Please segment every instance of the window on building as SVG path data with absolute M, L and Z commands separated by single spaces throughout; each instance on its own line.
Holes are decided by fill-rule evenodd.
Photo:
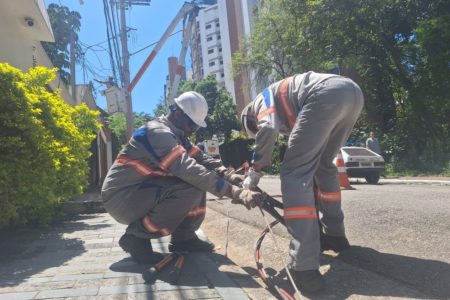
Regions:
M 208 49 L 208 54 L 210 54 L 214 53 L 214 48 L 210 48 L 212 49 Z
M 220 60 L 220 65 L 223 65 L 223 60 Z
M 220 27 L 220 23 L 218 21 L 216 24 L 216 27 Z
M 217 37 L 218 41 L 219 40 L 221 39 L 221 35 L 219 34 Z
M 205 28 L 205 29 L 209 29 L 213 26 L 211 24 L 207 24 Z
M 213 37 L 212 36 L 208 36 L 207 39 L 208 42 L 213 40 Z
M 215 65 L 215 61 L 210 61 L 209 64 L 210 67 Z
M 218 47 L 220 48 L 218 50 L 220 54 L 222 51 L 222 47 Z
M 224 73 L 221 73 L 221 77 L 223 78 L 224 77 Z

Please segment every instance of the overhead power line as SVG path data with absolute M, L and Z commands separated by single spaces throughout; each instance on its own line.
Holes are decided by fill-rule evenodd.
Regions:
M 144 47 L 134 52 L 129 55 L 130 57 L 150 47 L 155 45 L 160 41 L 156 41 L 158 42 L 155 42 Z M 184 30 L 180 30 L 175 32 L 168 37 L 170 37 L 174 35 L 183 31 Z

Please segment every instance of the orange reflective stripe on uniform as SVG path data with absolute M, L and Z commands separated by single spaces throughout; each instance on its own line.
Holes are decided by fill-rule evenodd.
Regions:
M 293 77 L 289 77 L 289 78 L 284 79 L 279 86 L 278 91 L 278 97 L 280 101 L 284 111 L 285 115 L 287 118 L 290 128 L 293 128 L 294 125 L 296 120 L 296 115 L 295 115 L 290 103 L 289 102 L 288 94 L 289 84 L 291 81 Z
M 142 224 L 146 230 L 150 232 L 150 233 L 154 233 L 158 232 L 163 236 L 170 235 L 171 233 L 171 231 L 169 229 L 165 228 L 160 228 L 153 224 L 150 219 L 149 216 L 145 216 L 142 220 Z
M 341 193 L 340 191 L 336 192 L 323 192 L 319 190 L 317 193 L 318 200 L 328 202 L 340 202 L 341 200 Z
M 201 151 L 201 149 L 197 146 L 193 146 L 189 152 L 188 151 L 188 156 L 193 157 L 197 156 Z
M 157 170 L 153 170 L 145 164 L 138 160 L 132 160 L 124 156 L 118 156 L 115 162 L 119 165 L 132 168 L 139 173 L 144 176 L 152 175 L 155 176 L 169 176 L 170 174 Z
M 262 111 L 258 114 L 257 119 L 259 121 L 268 115 L 272 113 L 276 113 L 276 108 L 273 106 L 270 107 Z
M 163 170 L 167 171 L 168 167 L 179 157 L 184 153 L 187 151 L 180 145 L 177 145 L 162 159 L 160 164 L 159 167 Z
M 200 216 L 201 215 L 205 215 L 206 211 L 206 207 L 204 206 L 194 207 L 191 211 L 188 212 L 187 216 L 192 217 Z
M 291 207 L 289 208 L 285 208 L 284 211 L 284 219 L 286 220 L 290 219 L 305 218 L 317 218 L 317 214 L 316 209 L 315 207 Z

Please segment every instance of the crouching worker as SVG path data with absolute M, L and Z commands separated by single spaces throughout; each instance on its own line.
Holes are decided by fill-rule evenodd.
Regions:
M 244 188 L 253 188 L 258 182 L 261 176 L 260 169 L 271 165 L 272 152 L 279 132 L 289 137 L 286 151 L 283 160 L 280 173 L 282 196 L 286 226 L 292 238 L 289 249 L 291 273 L 299 289 L 306 292 L 317 292 L 325 289 L 325 283 L 319 269 L 319 259 L 321 250 L 342 251 L 350 247 L 344 228 L 344 217 L 341 207 L 341 195 L 337 169 L 333 162 L 334 157 L 347 140 L 364 104 L 363 95 L 358 85 L 348 78 L 331 74 L 321 74 L 313 72 L 308 72 L 290 77 L 270 85 L 242 110 L 241 120 L 248 135 L 255 139 L 255 145 L 252 166 L 243 184 Z M 320 228 L 318 221 L 322 224 L 323 232 Z M 316 208 L 321 212 L 321 218 Z
M 213 251 L 214 245 L 198 238 L 195 232 L 204 220 L 206 207 L 206 191 L 218 196 L 225 196 L 231 198 L 233 203 L 243 204 L 249 209 L 257 205 L 263 195 L 245 190 L 231 184 L 240 182 L 239 175 L 230 174 L 220 161 L 207 156 L 187 139 L 200 127 L 206 127 L 205 119 L 207 115 L 208 107 L 204 97 L 194 92 L 186 92 L 175 99 L 175 105 L 171 106 L 169 114 L 151 121 L 135 131 L 131 139 L 119 154 L 107 175 L 102 188 L 102 196 L 105 208 L 112 217 L 120 223 L 128 225 L 126 232 L 119 240 L 119 245 L 139 263 L 154 263 L 162 259 L 163 255 L 153 251 L 150 240 L 171 234 L 170 252 L 189 251 Z

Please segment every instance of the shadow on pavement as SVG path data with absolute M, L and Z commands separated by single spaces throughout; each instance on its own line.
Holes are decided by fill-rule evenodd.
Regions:
M 321 264 L 331 266 L 324 276 L 327 286 L 325 292 L 303 295 L 311 299 L 345 299 L 353 295 L 359 295 L 379 297 L 395 297 L 417 299 L 450 299 L 450 264 L 434 260 L 429 260 L 379 252 L 373 249 L 365 247 L 354 246 L 334 258 L 328 255 L 321 255 Z M 294 290 L 284 269 L 278 271 L 265 265 L 267 274 L 271 277 L 273 282 L 292 295 Z M 256 269 L 246 267 L 245 271 L 253 276 L 258 274 Z
M 396 254 L 384 253 L 375 250 L 371 248 L 356 246 L 352 246 L 350 249 L 338 255 L 337 258 L 341 261 L 388 278 L 422 292 L 439 298 L 450 299 L 450 264 L 440 261 L 404 256 Z
M 62 223 L 54 225 L 52 229 L 38 228 L 27 228 L 4 231 L 0 232 L 0 240 L 2 241 L 0 245 L 0 287 L 8 287 L 15 286 L 25 281 L 33 275 L 40 277 L 39 273 L 47 272 L 47 275 L 43 274 L 41 277 L 54 275 L 52 268 L 56 268 L 61 266 L 66 262 L 82 253 L 86 252 L 83 241 L 77 237 L 71 238 L 64 238 L 63 235 L 72 233 L 81 230 L 95 230 L 109 226 L 105 224 L 100 224 L 90 225 L 82 221 L 90 216 L 80 216 Z
M 259 284 L 245 273 L 240 273 L 235 269 L 236 265 L 225 256 L 215 253 L 191 253 L 186 255 L 186 260 L 179 279 L 175 285 L 182 286 L 210 288 L 225 287 L 236 287 L 236 282 L 239 282 L 239 286 L 246 288 L 260 288 Z M 114 263 L 110 266 L 110 270 L 114 272 L 131 273 L 142 274 L 153 266 L 149 264 L 138 264 L 128 257 Z M 162 282 L 173 285 L 175 284 L 171 282 L 170 273 L 173 269 L 175 261 L 173 261 L 157 274 L 154 281 L 146 283 L 150 285 L 159 284 Z M 220 269 L 224 266 L 231 266 L 228 268 Z

